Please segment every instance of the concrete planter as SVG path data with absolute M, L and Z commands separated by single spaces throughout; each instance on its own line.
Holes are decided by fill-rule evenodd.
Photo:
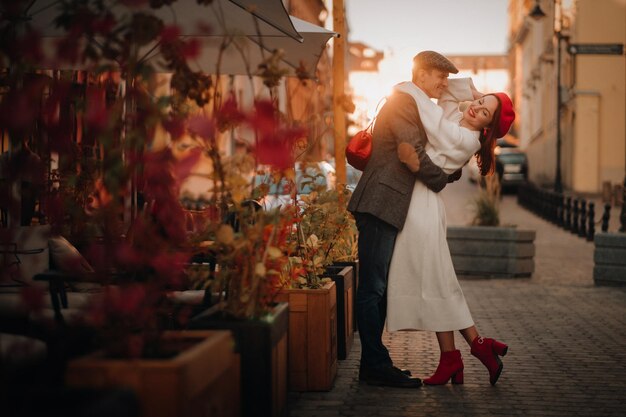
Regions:
M 460 275 L 495 277 L 530 277 L 534 271 L 534 261 L 535 247 L 534 243 L 536 232 L 531 230 L 520 230 L 514 227 L 469 226 L 465 227 L 447 227 L 447 239 L 456 273 Z
M 596 233 L 594 239 L 595 246 L 594 257 L 595 262 L 593 276 L 596 285 L 608 285 L 621 286 L 626 285 L 626 233 Z

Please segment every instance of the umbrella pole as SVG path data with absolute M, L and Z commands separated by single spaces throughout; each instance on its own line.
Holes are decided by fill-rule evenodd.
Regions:
M 333 104 L 334 126 L 334 148 L 336 175 L 336 181 L 337 185 L 346 183 L 345 146 L 345 112 L 343 104 L 345 96 L 344 92 L 345 74 L 345 17 L 344 0 L 333 0 L 332 10 L 333 16 L 333 29 L 339 35 L 333 39 Z

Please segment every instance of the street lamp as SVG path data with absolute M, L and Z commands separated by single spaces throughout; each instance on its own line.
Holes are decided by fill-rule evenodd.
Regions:
M 556 83 L 557 90 L 556 95 L 556 169 L 554 187 L 554 192 L 561 193 L 563 190 L 561 171 L 561 109 L 562 105 L 561 90 L 561 39 L 566 38 L 561 32 L 563 22 L 562 19 L 562 13 L 560 0 L 554 0 L 554 13 L 556 19 L 556 9 L 557 1 L 559 4 L 559 21 L 558 30 L 553 23 L 552 27 L 554 35 L 556 38 Z M 535 5 L 529 16 L 535 20 L 540 20 L 546 16 L 540 5 L 540 0 L 536 0 Z

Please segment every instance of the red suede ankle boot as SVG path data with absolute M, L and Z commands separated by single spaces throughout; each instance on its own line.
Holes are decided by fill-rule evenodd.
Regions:
M 491 385 L 495 385 L 503 369 L 503 364 L 499 357 L 506 355 L 508 349 L 507 345 L 490 338 L 485 338 L 478 336 L 480 337 L 475 338 L 471 345 L 471 354 L 479 359 L 489 371 Z
M 463 384 L 463 372 L 464 366 L 462 360 L 461 354 L 459 350 L 455 350 L 453 351 L 441 352 L 439 363 L 435 373 L 431 377 L 424 380 L 423 382 L 428 385 L 442 385 L 447 383 L 451 378 L 453 384 Z

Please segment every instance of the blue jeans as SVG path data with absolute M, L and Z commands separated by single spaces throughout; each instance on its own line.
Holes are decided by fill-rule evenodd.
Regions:
M 386 301 L 387 277 L 398 230 L 387 223 L 372 215 L 363 213 L 354 213 L 359 234 L 358 239 L 359 261 L 359 282 L 356 300 L 357 307 L 356 309 L 358 328 L 362 348 L 361 359 L 361 365 L 368 367 L 378 367 L 392 364 L 388 350 L 382 342 L 382 336 L 386 317 L 387 299 Z

